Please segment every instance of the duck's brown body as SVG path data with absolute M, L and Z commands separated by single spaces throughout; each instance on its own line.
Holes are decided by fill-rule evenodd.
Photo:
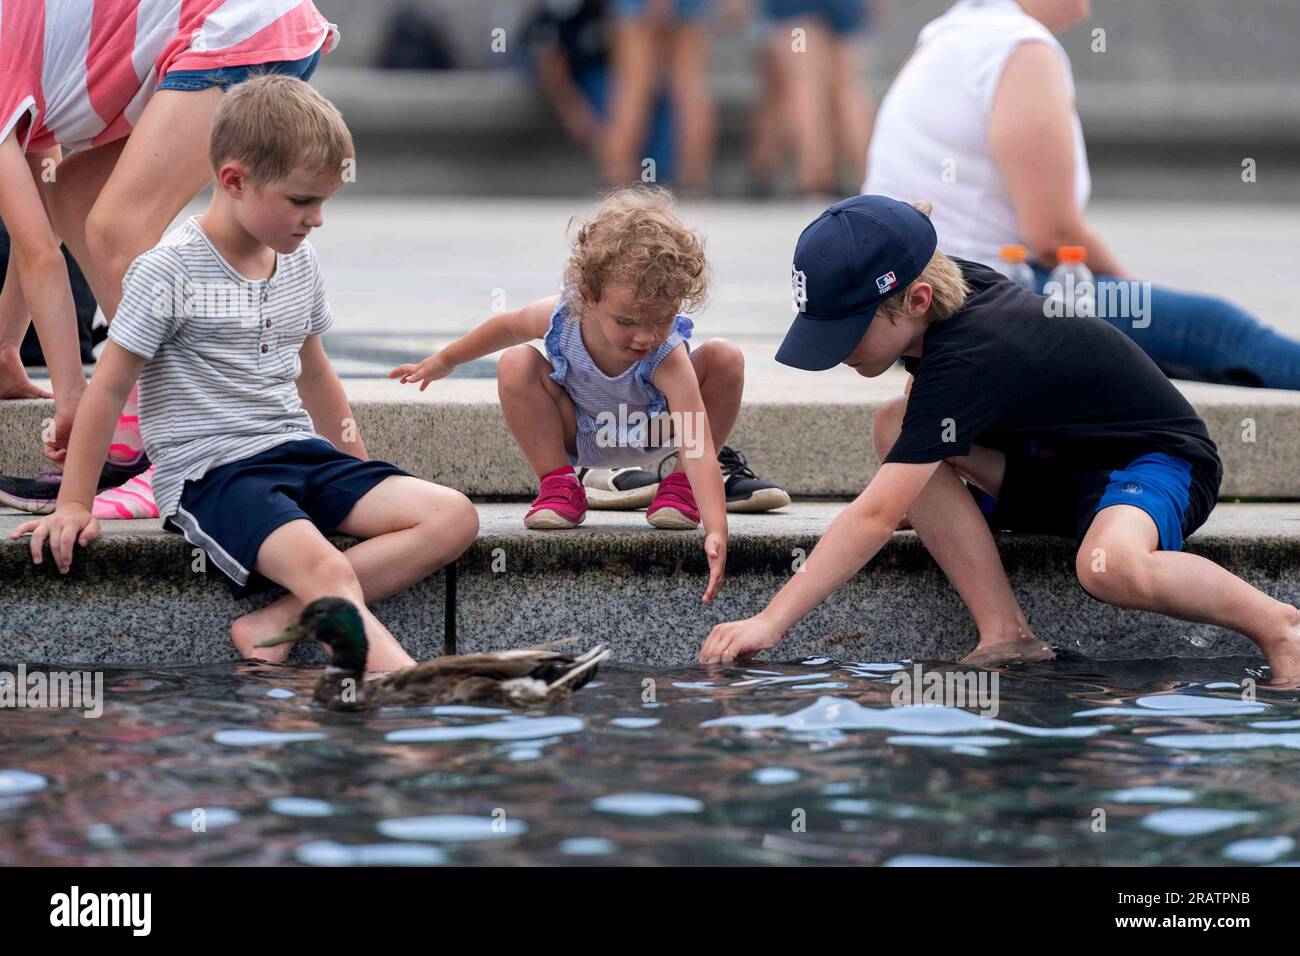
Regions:
M 384 675 L 373 681 L 363 680 L 369 647 L 360 615 L 354 604 L 339 597 L 321 597 L 307 604 L 295 625 L 258 646 L 270 646 L 305 639 L 319 640 L 330 649 L 332 657 L 314 692 L 314 701 L 332 710 L 355 711 L 387 707 L 425 706 L 452 703 L 504 706 L 549 705 L 559 703 L 590 680 L 599 664 L 611 653 L 600 645 L 575 658 L 554 649 L 575 639 L 571 638 L 536 647 L 486 653 L 441 657 Z
M 329 667 L 318 684 L 314 696 L 316 703 L 333 710 L 354 711 L 391 707 L 426 706 L 444 704 L 473 704 L 510 707 L 559 704 L 591 679 L 598 663 L 609 654 L 599 647 L 576 658 L 559 653 L 548 646 L 499 652 L 441 657 L 368 681 L 338 667 Z

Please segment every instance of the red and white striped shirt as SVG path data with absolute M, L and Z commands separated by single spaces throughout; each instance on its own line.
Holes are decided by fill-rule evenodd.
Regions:
M 162 77 L 172 70 L 212 69 L 305 58 L 319 49 L 327 53 L 338 43 L 338 32 L 308 0 L 0 0 L 0 143 L 16 128 L 24 150 L 40 150 L 59 144 L 71 149 L 88 148 L 128 136 Z

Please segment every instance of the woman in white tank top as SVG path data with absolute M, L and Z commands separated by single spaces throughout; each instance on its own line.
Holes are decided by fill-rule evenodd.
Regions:
M 1098 283 L 1100 315 L 1132 338 L 1172 377 L 1300 390 L 1300 343 L 1281 335 L 1224 299 L 1152 285 L 1119 290 L 1115 283 L 1133 280 L 1083 216 L 1091 185 L 1083 134 L 1075 107 L 1070 60 L 1053 34 L 1089 17 L 1092 0 L 961 0 L 920 32 L 918 42 L 881 103 L 873 135 L 863 191 L 905 200 L 930 199 L 941 251 L 997 266 L 1003 244 L 1026 245 L 1041 290 L 1060 245 L 1084 246 Z M 1109 315 L 1103 301 L 1146 304 L 1144 316 Z M 1107 284 L 1124 295 L 1101 295 Z

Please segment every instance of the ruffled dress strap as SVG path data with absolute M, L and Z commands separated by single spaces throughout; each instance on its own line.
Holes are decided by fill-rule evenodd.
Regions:
M 642 360 L 638 365 L 635 375 L 637 382 L 647 394 L 648 400 L 647 414 L 652 416 L 667 411 L 666 397 L 662 393 L 653 383 L 652 379 L 660 364 L 678 345 L 685 344 L 688 354 L 690 350 L 689 340 L 693 331 L 694 323 L 689 317 L 680 314 L 676 317 L 674 328 L 665 341 L 653 354 Z
M 569 360 L 565 352 L 565 335 L 571 325 L 576 329 L 577 318 L 572 314 L 569 295 L 562 295 L 554 307 L 547 332 L 544 337 L 544 347 L 548 358 L 553 368 L 549 378 L 563 386 L 569 371 Z

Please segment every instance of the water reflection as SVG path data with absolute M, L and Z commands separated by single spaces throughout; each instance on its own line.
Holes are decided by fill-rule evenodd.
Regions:
M 0 711 L 0 863 L 403 865 L 551 863 L 974 865 L 996 863 L 1275 865 L 1300 862 L 1300 694 L 1259 689 L 1254 700 L 1243 682 L 1254 660 L 1101 662 L 1067 659 L 1002 671 L 996 719 L 966 708 L 891 706 L 890 675 L 912 662 L 840 662 L 821 658 L 757 668 L 650 670 L 610 666 L 562 711 L 519 713 L 476 707 L 426 707 L 358 715 L 323 712 L 310 705 L 314 670 L 261 664 L 105 671 L 105 715 L 87 721 L 76 711 Z M 641 699 L 647 676 L 656 682 L 655 700 Z

